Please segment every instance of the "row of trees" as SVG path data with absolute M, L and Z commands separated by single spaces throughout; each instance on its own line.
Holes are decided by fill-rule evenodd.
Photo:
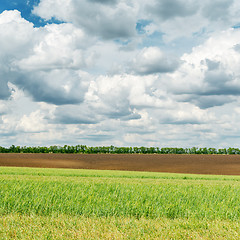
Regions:
M 92 154 L 148 154 L 240 154 L 240 149 L 236 148 L 225 148 L 221 149 L 211 148 L 198 148 L 194 147 L 190 148 L 170 148 L 148 147 L 119 147 L 111 146 L 89 147 L 85 145 L 67 146 L 69 145 L 61 146 L 57 146 L 43 147 L 39 146 L 35 147 L 22 147 L 13 145 L 8 148 L 4 147 L 0 147 L 0 153 L 69 153 Z

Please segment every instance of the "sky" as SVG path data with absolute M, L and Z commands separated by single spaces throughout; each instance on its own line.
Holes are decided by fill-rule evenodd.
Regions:
M 44 0 L 14 0 L 0 2 L 0 146 L 16 145 L 24 146 L 75 145 L 82 144 L 90 146 L 144 146 L 167 147 L 239 147 L 240 135 L 240 2 L 236 0 L 205 0 L 199 1 L 189 0 Z

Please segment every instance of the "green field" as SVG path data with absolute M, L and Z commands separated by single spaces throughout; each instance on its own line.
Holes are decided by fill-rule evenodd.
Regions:
M 240 176 L 222 176 L 200 175 L 156 173 L 114 171 L 46 169 L 20 168 L 0 167 L 0 239 L 240 239 Z

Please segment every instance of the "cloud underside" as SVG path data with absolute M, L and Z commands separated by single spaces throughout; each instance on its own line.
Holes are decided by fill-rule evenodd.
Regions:
M 240 83 L 240 30 L 236 27 L 240 21 L 238 11 L 240 4 L 236 1 L 197 2 L 192 0 L 136 1 L 60 0 L 54 2 L 49 0 L 41 0 L 32 13 L 46 20 L 55 19 L 60 20 L 60 24 L 50 24 L 37 28 L 30 22 L 24 19 L 19 11 L 5 11 L 0 14 L 0 113 L 1 119 L 0 134 L 7 143 L 13 139 L 17 140 L 24 136 L 25 142 L 44 141 L 53 142 L 57 139 L 76 139 L 83 141 L 121 144 L 154 144 L 164 141 L 170 144 L 181 144 L 181 139 L 185 137 L 186 144 L 199 140 L 199 144 L 217 141 L 224 145 L 224 136 L 234 139 L 236 135 L 231 126 L 238 130 Z M 184 42 L 191 42 L 193 48 L 184 47 Z M 176 48 L 183 46 L 181 51 Z M 220 127 L 222 132 L 217 132 Z

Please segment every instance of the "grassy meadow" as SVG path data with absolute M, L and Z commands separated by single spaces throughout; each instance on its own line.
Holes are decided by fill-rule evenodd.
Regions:
M 52 169 L 0 167 L 0 239 L 240 239 L 240 176 L 222 176 L 137 172 L 86 170 Z

